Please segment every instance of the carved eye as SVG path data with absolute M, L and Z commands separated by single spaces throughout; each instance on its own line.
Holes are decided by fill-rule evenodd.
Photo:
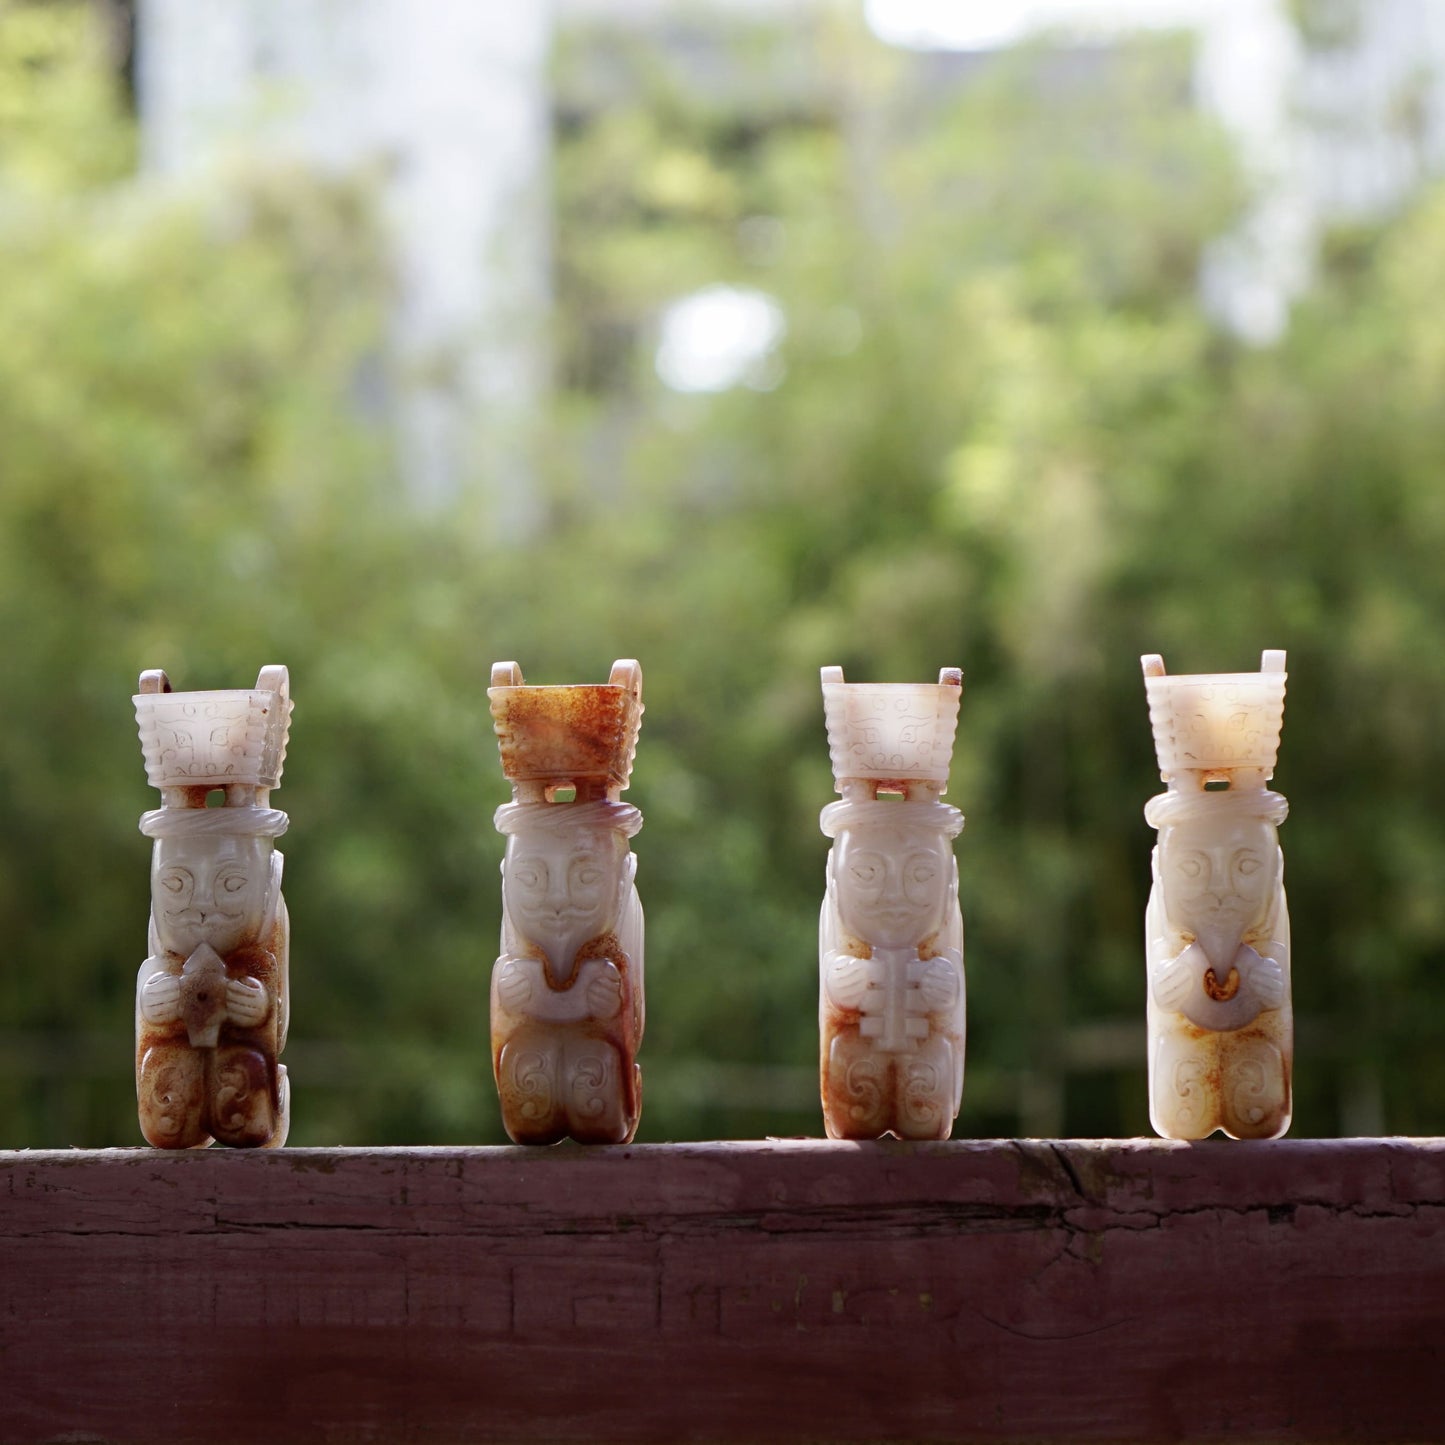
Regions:
M 912 868 L 910 874 L 912 883 L 922 886 L 931 883 L 937 876 L 937 869 L 930 863 L 919 863 Z
M 858 862 L 853 864 L 850 870 L 852 876 L 859 885 L 870 886 L 879 881 L 882 875 L 882 870 L 877 864 L 866 862 Z
M 181 876 L 174 874 L 166 874 L 160 880 L 163 887 L 173 895 L 180 893 L 184 886 L 184 881 Z
M 1260 860 L 1252 856 L 1246 856 L 1237 862 L 1237 870 L 1241 875 L 1249 876 L 1260 870 L 1261 864 Z
M 1200 876 L 1202 869 L 1201 861 L 1197 857 L 1191 856 L 1183 859 L 1179 865 L 1179 871 L 1185 878 L 1194 879 Z
M 603 875 L 600 869 L 593 866 L 588 866 L 576 871 L 575 880 L 581 887 L 591 887 L 601 880 Z
M 247 875 L 239 872 L 234 872 L 225 875 L 221 880 L 221 889 L 228 894 L 234 894 L 244 889 L 247 883 Z
M 542 881 L 541 872 L 535 865 L 528 865 L 517 869 L 514 876 L 519 886 L 529 890 L 539 887 Z

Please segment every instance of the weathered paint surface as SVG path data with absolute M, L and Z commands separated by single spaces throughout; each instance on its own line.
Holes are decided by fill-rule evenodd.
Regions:
M 808 1141 L 667 1146 L 168 1153 L 137 1151 L 0 1153 L 0 1441 L 817 1440 L 1434 1440 L 1445 1438 L 1445 1139 L 1217 1143 L 1009 1141 L 863 1144 Z

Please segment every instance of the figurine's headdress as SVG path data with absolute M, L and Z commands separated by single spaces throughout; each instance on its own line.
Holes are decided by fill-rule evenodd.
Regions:
M 822 668 L 822 687 L 832 769 L 840 793 L 848 779 L 872 784 L 870 791 L 911 782 L 932 783 L 942 792 L 947 786 L 961 695 L 962 672 L 954 667 L 941 670 L 938 683 L 900 684 L 846 683 L 841 666 Z
M 1265 780 L 1272 776 L 1278 753 L 1286 688 L 1285 651 L 1263 653 L 1260 672 L 1168 676 L 1160 655 L 1147 655 L 1141 659 L 1157 756 L 1163 780 L 1181 780 L 1192 774 L 1201 781 L 1212 774 L 1226 775 L 1241 769 L 1261 771 Z
M 281 810 L 248 806 L 207 808 L 197 807 L 164 807 L 143 813 L 138 827 L 145 836 L 154 839 L 183 837 L 280 837 L 289 828 L 289 816 Z
M 1198 820 L 1208 820 L 1211 826 L 1230 818 L 1256 819 L 1277 826 L 1286 820 L 1289 808 L 1288 799 L 1273 790 L 1252 788 L 1222 792 L 1184 791 L 1171 788 L 1148 800 L 1144 812 L 1146 823 L 1159 830 Z
M 618 831 L 630 839 L 642 828 L 642 815 L 639 809 L 626 803 L 603 799 L 581 803 L 514 802 L 501 804 L 494 816 L 494 825 L 503 836 L 553 834 L 589 829 Z
M 608 683 L 591 685 L 525 686 L 520 667 L 514 662 L 495 663 L 488 694 L 504 772 L 518 802 L 541 802 L 562 788 L 573 787 L 578 804 L 604 798 L 614 801 L 629 782 L 643 710 L 640 666 L 634 659 L 614 662 Z
M 143 815 L 140 829 L 151 838 L 210 832 L 275 837 L 286 830 L 287 815 L 269 807 L 269 791 L 280 784 L 292 710 L 287 667 L 274 665 L 262 668 L 254 689 L 174 693 L 165 672 L 151 669 L 140 676 L 140 692 L 133 698 L 149 783 L 162 791 L 163 807 Z M 207 809 L 208 794 L 223 789 L 224 807 Z
M 835 838 L 845 829 L 857 829 L 873 827 L 920 827 L 942 831 L 949 838 L 954 838 L 963 830 L 965 818 L 958 808 L 936 800 L 892 800 L 843 798 L 826 805 L 820 814 L 820 829 L 826 837 Z

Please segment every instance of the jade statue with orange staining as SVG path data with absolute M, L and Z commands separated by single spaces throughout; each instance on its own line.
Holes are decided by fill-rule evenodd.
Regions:
M 176 693 L 162 670 L 143 672 L 134 701 L 148 779 L 160 791 L 162 806 L 141 816 L 140 829 L 153 843 L 149 953 L 138 975 L 136 1001 L 136 1074 L 140 1130 L 153 1146 L 175 1149 L 221 1143 L 244 1147 L 281 1145 L 290 1123 L 287 1071 L 279 1062 L 287 1027 L 289 924 L 281 890 L 282 858 L 274 842 L 288 828 L 288 816 L 270 806 L 270 791 L 280 784 L 292 709 L 287 668 L 269 665 L 251 689 Z
M 494 1070 L 506 1132 L 518 1144 L 549 1144 L 567 1137 L 586 1144 L 630 1141 L 639 1123 L 641 1079 L 636 1057 L 643 1029 L 643 916 L 634 880 L 637 862 L 628 842 L 642 826 L 640 810 L 619 800 L 629 781 L 642 712 L 640 666 L 633 660 L 616 661 L 605 685 L 526 686 L 516 662 L 495 664 L 489 696 L 504 774 L 512 784 L 513 800 L 497 809 L 494 823 L 507 840 L 502 868 L 503 934 L 491 981 L 491 1035 Z
M 1142 661 L 1160 775 L 1169 787 L 1146 805 L 1145 818 L 1158 832 L 1146 926 L 1150 1112 L 1155 1129 L 1167 1138 L 1195 1140 L 1220 1130 L 1236 1138 L 1273 1138 L 1285 1133 L 1290 1120 L 1293 1031 L 1290 980 L 1290 933 L 1277 828 L 1287 815 L 1287 801 L 1269 788 L 1281 734 L 1286 679 L 1284 651 L 1265 651 L 1258 673 L 1168 676 L 1161 657 L 1147 654 Z
M 961 671 L 946 667 L 935 684 L 849 684 L 838 666 L 821 670 L 826 722 L 838 800 L 823 809 L 819 826 L 834 842 L 827 862 L 827 890 L 820 923 L 820 994 L 821 1088 L 826 1131 L 834 1139 L 871 1139 L 890 1133 L 906 1139 L 947 1139 L 960 1105 L 964 1072 L 965 1006 L 962 923 L 952 842 L 964 825 L 962 813 L 940 800 L 947 785 L 962 684 Z

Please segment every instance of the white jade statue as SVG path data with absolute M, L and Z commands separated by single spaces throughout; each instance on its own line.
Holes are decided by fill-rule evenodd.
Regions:
M 870 1139 L 889 1133 L 911 1139 L 947 1139 L 960 1105 L 964 1069 L 965 997 L 957 866 L 951 847 L 965 820 L 959 810 L 939 800 L 947 784 L 962 684 L 959 669 L 943 669 L 938 684 L 847 684 L 839 667 L 824 667 L 822 684 L 833 772 L 841 799 L 823 808 L 819 826 L 834 842 L 827 863 L 827 890 L 820 923 L 820 989 L 821 1089 L 826 1131 L 831 1138 Z
M 186 1148 L 218 1141 L 235 1146 L 279 1146 L 290 1124 L 287 1070 L 277 1062 L 286 1038 L 289 925 L 280 886 L 283 860 L 274 842 L 288 827 L 288 815 L 269 806 L 270 790 L 280 784 L 292 708 L 286 667 L 264 667 L 252 690 L 174 693 L 164 671 L 145 671 L 134 699 L 148 779 L 161 792 L 162 806 L 141 816 L 140 829 L 153 840 L 149 953 L 138 975 L 136 1005 L 138 1119 L 146 1140 L 159 1148 Z
M 495 664 L 489 696 L 505 774 L 513 786 L 513 801 L 498 808 L 494 823 L 504 835 L 502 952 L 492 971 L 491 1028 L 494 1069 L 506 1131 L 516 1143 L 548 1144 L 567 1137 L 587 1144 L 630 1141 L 639 1122 L 641 1079 L 635 1059 L 643 1028 L 643 916 L 634 880 L 637 862 L 628 845 L 643 823 L 639 809 L 618 800 L 629 779 L 642 712 L 640 666 L 630 660 L 615 662 L 607 685 L 524 686 L 520 668 L 513 662 Z
M 1236 1138 L 1273 1138 L 1285 1133 L 1290 1119 L 1293 1046 L 1288 919 L 1277 830 L 1287 813 L 1286 799 L 1266 787 L 1275 766 L 1282 723 L 1286 676 L 1284 651 L 1265 651 L 1259 673 L 1168 676 L 1157 654 L 1142 659 L 1158 761 L 1167 790 L 1149 801 L 1144 816 L 1160 832 L 1153 856 L 1153 884 L 1146 916 L 1150 1102 L 1152 1125 L 1165 1138 L 1200 1139 L 1219 1129 Z

